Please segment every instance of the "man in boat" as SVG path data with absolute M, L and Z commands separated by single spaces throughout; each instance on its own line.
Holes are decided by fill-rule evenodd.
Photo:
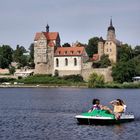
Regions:
M 113 113 L 111 109 L 106 106 L 104 106 L 100 104 L 100 100 L 98 99 L 93 99 L 92 104 L 93 104 L 92 108 L 87 112 L 92 112 L 94 110 L 105 110 L 112 114 Z

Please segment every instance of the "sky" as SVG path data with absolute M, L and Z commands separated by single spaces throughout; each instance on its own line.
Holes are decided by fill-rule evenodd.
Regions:
M 50 27 L 50 32 L 59 32 L 61 40 L 61 46 L 65 43 L 69 43 L 71 44 L 77 41 L 87 44 L 89 39 L 96 36 L 99 37 L 103 36 L 103 39 L 106 39 L 107 31 L 110 21 L 111 16 L 112 17 L 113 25 L 116 31 L 116 38 L 124 43 L 127 43 L 133 47 L 140 44 L 140 0 L 0 0 L 0 45 L 10 45 L 14 49 L 17 45 L 24 46 L 27 50 L 32 42 L 33 43 L 36 32 L 41 32 L 46 30 L 45 28 L 48 23 Z

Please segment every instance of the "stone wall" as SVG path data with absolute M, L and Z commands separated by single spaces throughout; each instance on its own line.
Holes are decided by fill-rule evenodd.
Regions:
M 51 66 L 49 66 L 43 63 L 41 63 L 36 65 L 35 64 L 35 69 L 34 74 L 52 74 L 52 70 Z
M 94 68 L 83 69 L 81 74 L 86 82 L 87 80 L 88 82 L 88 79 L 90 75 L 91 74 L 95 72 L 96 73 L 100 75 L 103 75 L 105 79 L 105 82 L 109 82 L 113 81 L 113 79 L 111 75 L 112 71 L 112 68 L 110 67 L 106 68 L 100 68 L 92 69 Z
M 79 70 L 59 70 L 58 73 L 59 76 L 72 75 L 79 75 L 77 74 L 81 75 L 81 71 Z

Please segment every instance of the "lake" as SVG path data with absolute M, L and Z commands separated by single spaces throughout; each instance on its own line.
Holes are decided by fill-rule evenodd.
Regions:
M 140 138 L 140 89 L 97 89 L 75 88 L 0 88 L 0 140 L 95 140 L 93 139 L 104 140 L 139 140 Z M 135 121 L 118 125 L 101 126 L 99 125 L 78 125 L 77 121 L 74 117 L 75 115 L 80 114 L 87 111 L 92 105 L 92 98 L 100 98 L 101 104 L 110 106 L 109 102 L 114 99 L 119 98 L 123 99 L 127 105 L 127 109 L 129 112 L 133 112 L 136 118 Z

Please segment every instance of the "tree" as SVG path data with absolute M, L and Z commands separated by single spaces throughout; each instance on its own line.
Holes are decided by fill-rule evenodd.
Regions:
M 118 61 L 121 62 L 126 62 L 133 58 L 133 51 L 131 47 L 132 46 L 130 46 L 127 44 L 123 44 L 120 48 L 119 46 L 118 53 Z
M 0 56 L 0 68 L 4 68 L 2 69 L 7 68 L 9 67 L 9 65 L 8 60 L 1 55 Z
M 98 51 L 98 46 L 99 38 L 98 37 L 94 37 L 90 39 L 89 38 L 88 44 L 86 48 L 87 54 L 90 55 L 88 56 L 92 58 L 94 53 L 95 55 Z
M 10 65 L 12 61 L 12 57 L 13 49 L 11 47 L 7 45 L 3 45 L 2 48 L 0 45 L 0 67 L 3 68 L 8 68 L 9 67 L 9 63 Z
M 70 47 L 72 46 L 68 43 L 65 43 L 61 46 L 64 47 Z
M 10 68 L 9 66 L 9 72 L 10 74 L 14 74 L 15 72 L 15 67 L 11 66 Z
M 27 59 L 25 55 L 24 57 L 24 53 L 26 53 L 27 52 L 25 48 L 22 46 L 17 45 L 16 49 L 13 54 L 13 60 L 16 62 L 18 62 L 20 67 L 23 66 L 25 66 L 27 63 Z
M 34 68 L 35 64 L 34 63 L 34 44 L 32 42 L 29 48 L 30 52 L 29 62 L 28 65 L 33 68 Z
M 135 66 L 136 68 L 134 61 L 129 61 L 127 62 L 123 63 L 125 62 L 121 62 L 117 63 L 112 69 L 112 72 L 113 80 L 120 83 L 127 82 L 131 82 L 132 81 L 132 77 L 136 76 L 135 75 Z
M 108 68 L 106 67 L 111 66 L 111 62 L 108 56 L 109 55 L 104 55 L 106 54 L 102 55 L 100 61 L 96 62 L 93 62 L 93 67 L 96 68 Z
M 103 75 L 99 75 L 96 73 L 92 73 L 89 77 L 88 83 L 88 87 L 92 87 L 90 88 L 102 86 L 104 83 L 104 76 Z
M 134 68 L 135 72 L 135 75 L 133 76 L 139 76 L 140 74 L 140 55 L 136 56 L 138 57 L 134 57 L 131 61 L 130 59 L 131 63 L 132 63 L 136 66 Z
M 137 46 L 133 49 L 133 51 L 135 57 L 139 55 L 140 55 L 140 46 L 139 45 Z

